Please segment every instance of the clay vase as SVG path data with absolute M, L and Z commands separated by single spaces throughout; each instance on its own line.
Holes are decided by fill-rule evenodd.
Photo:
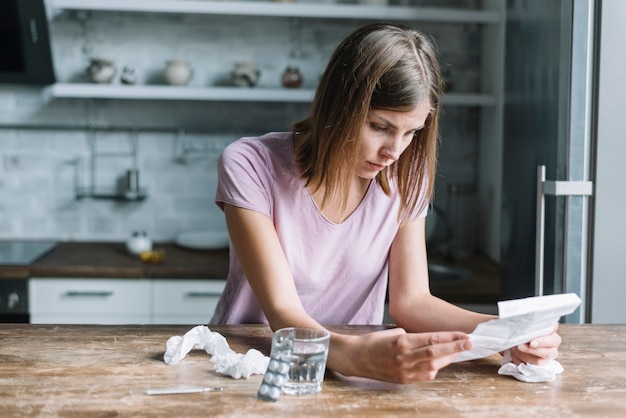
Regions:
M 175 86 L 182 86 L 187 85 L 192 75 L 192 71 L 191 67 L 187 61 L 181 60 L 170 60 L 166 62 L 166 66 L 164 72 L 164 76 L 168 84 Z
M 253 87 L 257 84 L 261 74 L 260 70 L 256 64 L 252 62 L 239 62 L 235 64 L 234 68 L 231 73 L 231 77 L 233 82 L 236 86 L 243 87 Z
M 303 82 L 302 75 L 297 67 L 287 67 L 283 73 L 282 78 L 282 85 L 287 88 L 297 88 L 301 86 Z
M 109 60 L 100 58 L 93 58 L 90 62 L 88 69 L 89 76 L 93 82 L 101 84 L 109 83 L 113 78 L 116 72 L 115 66 L 113 62 Z

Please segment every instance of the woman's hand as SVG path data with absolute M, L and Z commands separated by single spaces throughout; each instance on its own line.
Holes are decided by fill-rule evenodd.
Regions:
M 329 355 L 329 367 L 345 375 L 365 377 L 378 380 L 397 383 L 411 383 L 435 379 L 438 371 L 452 362 L 461 351 L 470 349 L 472 345 L 465 333 L 455 332 L 407 333 L 402 329 L 397 328 L 370 333 L 360 336 L 348 336 L 335 334 L 335 340 L 331 339 L 331 351 Z
M 510 349 L 511 360 L 516 364 L 526 363 L 540 366 L 545 365 L 558 356 L 558 348 L 561 343 L 561 338 L 557 332 L 558 324 L 551 334 L 537 338 L 529 342 Z

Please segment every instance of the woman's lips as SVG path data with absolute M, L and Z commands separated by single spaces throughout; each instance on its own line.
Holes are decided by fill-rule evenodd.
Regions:
M 384 169 L 385 167 L 385 165 L 373 163 L 368 161 L 368 163 L 369 167 L 375 170 L 377 170 L 379 171 Z

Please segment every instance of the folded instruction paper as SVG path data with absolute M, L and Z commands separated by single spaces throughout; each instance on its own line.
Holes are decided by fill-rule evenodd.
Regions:
M 510 348 L 530 341 L 534 339 L 551 333 L 561 317 L 572 313 L 581 304 L 581 299 L 574 293 L 561 294 L 526 298 L 498 302 L 499 318 L 479 324 L 469 337 L 473 345 L 472 349 L 459 354 L 453 362 L 459 362 L 481 358 L 504 351 Z

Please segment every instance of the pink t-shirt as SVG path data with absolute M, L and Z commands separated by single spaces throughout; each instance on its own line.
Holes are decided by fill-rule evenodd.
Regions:
M 330 222 L 320 212 L 297 170 L 291 133 L 270 133 L 263 136 L 243 138 L 229 145 L 222 154 L 218 163 L 218 182 L 216 202 L 222 209 L 224 203 L 260 212 L 271 218 L 290 266 L 300 300 L 307 313 L 318 322 L 324 324 L 381 324 L 383 317 L 387 282 L 389 249 L 399 227 L 398 217 L 399 197 L 395 192 L 390 197 L 373 181 L 358 208 L 341 225 Z M 244 274 L 235 251 L 231 247 L 229 272 L 226 286 L 210 323 L 268 323 L 266 318 Z M 418 217 L 427 215 L 424 210 Z

